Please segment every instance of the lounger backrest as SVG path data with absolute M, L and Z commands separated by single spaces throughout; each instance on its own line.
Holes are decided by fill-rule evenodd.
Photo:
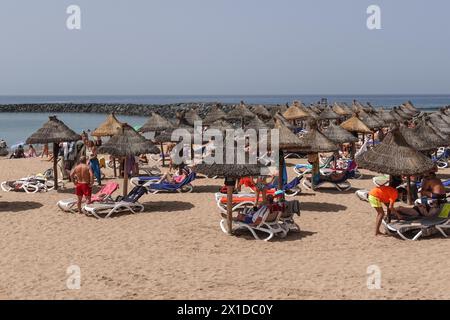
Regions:
M 127 202 L 134 203 L 138 201 L 142 196 L 148 192 L 146 188 L 142 186 L 136 186 L 131 190 L 127 196 L 122 199 L 122 201 Z

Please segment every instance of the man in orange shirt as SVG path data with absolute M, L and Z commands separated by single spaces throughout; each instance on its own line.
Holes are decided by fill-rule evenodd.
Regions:
M 382 204 L 385 204 L 389 211 L 395 214 L 399 220 L 401 220 L 401 216 L 394 207 L 394 203 L 400 198 L 401 198 L 406 191 L 404 188 L 395 189 L 395 188 L 387 186 L 380 186 L 373 189 L 369 192 L 368 200 L 371 206 L 377 211 L 375 236 L 383 234 L 380 230 L 380 227 L 385 214 L 383 209 Z

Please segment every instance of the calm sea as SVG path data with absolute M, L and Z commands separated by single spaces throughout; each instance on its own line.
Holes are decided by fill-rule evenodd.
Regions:
M 266 95 L 234 96 L 230 95 L 220 96 L 208 96 L 0 96 L 0 104 L 45 103 L 119 103 L 142 104 L 167 104 L 189 102 L 207 102 L 238 103 L 242 100 L 249 104 L 281 104 L 290 103 L 295 100 L 299 100 L 306 104 L 318 102 L 322 98 L 327 98 L 329 102 L 337 101 L 351 103 L 354 98 L 363 103 L 370 102 L 373 106 L 394 107 L 410 99 L 416 107 L 426 110 L 431 110 L 450 104 L 450 95 L 354 95 Z M 10 146 L 22 142 L 45 122 L 50 114 L 44 113 L 0 113 L 0 138 L 5 139 Z M 97 114 L 62 113 L 57 116 L 76 132 L 89 129 L 94 129 L 105 119 L 105 115 Z M 119 120 L 134 125 L 142 125 L 146 119 L 141 117 L 119 116 Z

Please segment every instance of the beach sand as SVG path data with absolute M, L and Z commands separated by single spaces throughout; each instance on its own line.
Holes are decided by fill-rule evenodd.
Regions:
M 354 194 L 356 188 L 373 188 L 371 178 L 376 174 L 362 171 L 366 174 L 364 180 L 351 180 L 354 188 L 346 193 L 331 189 L 314 192 L 304 190 L 300 197 L 302 216 L 295 219 L 302 228 L 301 233 L 291 233 L 284 239 L 276 239 L 270 242 L 256 241 L 247 232 L 234 237 L 223 234 L 219 227 L 220 218 L 213 196 L 222 180 L 199 179 L 194 182 L 194 193 L 146 195 L 140 200 L 146 207 L 145 213 L 121 215 L 111 219 L 100 220 L 82 215 L 61 212 L 56 205 L 57 200 L 72 197 L 73 185 L 68 183 L 64 191 L 33 194 L 0 192 L 0 299 L 264 299 L 450 299 L 450 287 L 447 283 L 450 254 L 450 242 L 439 235 L 416 242 L 403 241 L 393 237 L 374 237 L 375 214 L 368 203 L 358 200 Z M 52 165 L 39 159 L 7 160 L 3 158 L 0 162 L 0 180 L 9 180 L 44 171 Z M 69 276 L 66 272 L 70 265 L 79 265 L 81 272 L 81 289 L 69 290 L 65 284 Z M 369 290 L 367 286 L 367 267 L 377 265 L 381 271 L 381 290 Z M 450 178 L 450 170 L 443 171 L 444 177 Z

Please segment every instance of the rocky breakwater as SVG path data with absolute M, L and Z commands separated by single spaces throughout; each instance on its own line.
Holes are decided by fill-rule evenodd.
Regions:
M 218 104 L 219 103 L 213 102 L 211 103 L 183 103 L 159 105 L 153 104 L 66 104 L 68 103 L 61 104 L 57 103 L 45 104 L 8 104 L 0 105 L 0 112 L 8 112 L 47 113 L 94 113 L 107 114 L 114 113 L 120 115 L 149 116 L 151 112 L 156 112 L 169 119 L 175 117 L 178 110 L 179 111 L 193 109 L 197 110 L 198 114 L 203 117 L 209 112 L 210 108 Z M 220 104 L 225 112 L 229 111 L 233 108 L 234 104 Z

